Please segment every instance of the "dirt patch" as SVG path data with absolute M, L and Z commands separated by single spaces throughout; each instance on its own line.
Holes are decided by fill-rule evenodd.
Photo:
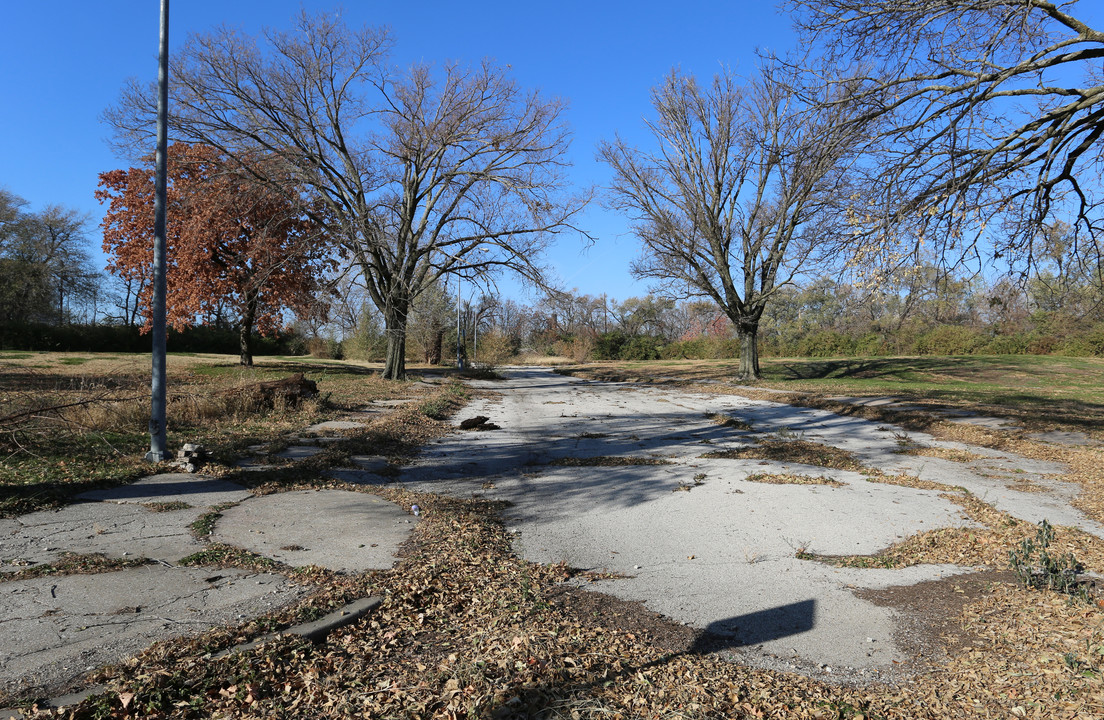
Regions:
M 919 670 L 963 652 L 984 647 L 985 643 L 980 636 L 966 628 L 963 622 L 963 611 L 966 606 L 981 599 L 993 591 L 995 583 L 1010 583 L 1016 580 L 1011 570 L 987 570 L 905 586 L 895 586 L 876 590 L 864 589 L 854 591 L 856 597 L 882 607 L 889 607 L 900 613 L 899 625 L 894 638 L 902 652 L 909 657 L 909 662 L 920 664 L 909 669 Z

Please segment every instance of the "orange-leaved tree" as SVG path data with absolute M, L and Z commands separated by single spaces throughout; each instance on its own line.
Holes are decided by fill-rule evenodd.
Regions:
M 324 237 L 305 211 L 291 199 L 295 193 L 279 193 L 251 181 L 249 169 L 231 163 L 211 146 L 176 143 L 167 148 L 167 320 L 177 330 L 195 324 L 200 316 L 209 316 L 229 309 L 235 314 L 241 342 L 241 365 L 253 365 L 251 337 L 254 330 L 263 335 L 276 331 L 283 323 L 285 311 L 307 310 L 323 291 L 319 280 L 332 263 Z M 149 166 L 101 173 L 96 199 L 110 205 L 103 221 L 104 251 L 109 257 L 108 270 L 126 280 L 146 279 L 152 272 L 154 211 L 154 172 L 151 157 Z M 151 325 L 152 283 L 146 282 L 142 299 L 147 331 Z

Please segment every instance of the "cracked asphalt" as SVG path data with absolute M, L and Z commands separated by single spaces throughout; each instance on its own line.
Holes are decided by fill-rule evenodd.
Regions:
M 256 497 L 241 485 L 210 477 L 172 473 L 152 476 L 129 485 L 82 495 L 79 502 L 56 511 L 42 511 L 0 521 L 0 689 L 10 693 L 40 692 L 52 696 L 81 687 L 83 674 L 100 666 L 124 660 L 159 640 L 201 632 L 212 627 L 238 624 L 298 601 L 312 591 L 312 587 L 290 581 L 284 574 L 179 565 L 182 559 L 204 549 L 210 540 L 254 551 L 292 567 L 314 565 L 349 572 L 392 567 L 398 547 L 407 538 L 417 519 L 398 506 L 366 493 L 331 490 L 279 493 Z M 13 574 L 30 567 L 56 564 L 66 553 L 154 561 L 137 567 L 92 574 L 54 575 L 19 579 Z M 224 508 L 209 538 L 196 539 L 189 526 L 214 505 Z
M 900 619 L 893 610 L 859 598 L 855 591 L 912 584 L 968 572 L 973 568 L 941 564 L 899 569 L 842 569 L 795 557 L 798 550 L 826 554 L 870 554 L 923 530 L 972 525 L 958 507 L 935 491 L 868 482 L 860 473 L 782 462 L 702 457 L 705 453 L 747 447 L 754 437 L 809 440 L 849 451 L 865 466 L 963 487 L 986 502 L 1025 520 L 1074 525 L 1101 536 L 1104 530 L 1068 504 L 1077 488 L 1043 477 L 1063 466 L 938 440 L 922 433 L 908 432 L 912 443 L 972 451 L 984 457 L 967 464 L 897 453 L 902 429 L 820 410 L 718 394 L 700 394 L 641 384 L 592 382 L 561 376 L 546 369 L 507 369 L 507 381 L 483 383 L 498 396 L 472 403 L 456 419 L 485 414 L 502 429 L 488 432 L 459 432 L 437 441 L 399 479 L 413 489 L 509 501 L 508 526 L 516 535 L 515 547 L 526 559 L 596 570 L 613 576 L 585 586 L 643 604 L 677 621 L 706 630 L 745 661 L 758 666 L 872 676 L 888 671 L 906 658 L 895 637 Z M 749 474 L 764 472 L 826 476 L 843 485 L 772 485 L 747 481 Z M 576 466 L 561 464 L 599 456 L 665 464 Z M 751 432 L 720 425 L 708 417 L 717 413 L 750 423 Z M 1028 480 L 1047 492 L 1022 493 L 1009 486 Z

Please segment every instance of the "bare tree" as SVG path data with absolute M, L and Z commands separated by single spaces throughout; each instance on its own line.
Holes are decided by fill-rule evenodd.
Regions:
M 335 18 L 302 14 L 293 33 L 266 31 L 262 42 L 229 29 L 191 38 L 178 52 L 172 68 L 171 129 L 178 139 L 214 145 L 249 169 L 248 157 L 260 153 L 282 161 L 271 165 L 276 187 L 298 182 L 322 202 L 317 218 L 359 268 L 371 298 L 384 316 L 389 343 L 383 376 L 404 378 L 407 317 L 412 300 L 445 274 L 485 278 L 507 268 L 540 285 L 546 279 L 540 256 L 554 234 L 569 229 L 585 198 L 567 197 L 564 172 L 569 136 L 562 119 L 564 103 L 521 90 L 504 70 L 486 61 L 478 67 L 416 65 L 401 74 L 385 64 L 390 39 L 382 29 L 352 30 Z M 155 95 L 133 82 L 106 116 L 123 143 L 151 135 Z
M 1039 229 L 1063 217 L 1074 218 L 1099 264 L 1101 251 L 1100 183 L 1104 127 L 1104 33 L 1087 25 L 1074 2 L 1038 0 L 787 0 L 810 47 L 818 45 L 835 64 L 867 69 L 860 96 L 879 100 L 873 111 L 887 121 L 874 182 L 883 196 L 874 205 L 889 212 L 859 212 L 872 241 L 866 261 L 877 260 L 879 265 L 914 260 L 925 246 L 945 263 L 1000 258 L 1029 269 L 1037 258 Z
M 821 87 L 822 98 L 810 97 L 793 89 L 794 78 L 768 65 L 757 80 L 741 86 L 730 71 L 716 76 L 709 88 L 674 71 L 651 94 L 658 118 L 648 123 L 658 147 L 652 152 L 630 147 L 622 139 L 600 145 L 600 156 L 614 170 L 611 205 L 631 213 L 644 250 L 633 266 L 634 276 L 655 280 L 655 289 L 669 296 L 702 296 L 712 299 L 736 325 L 741 341 L 740 378 L 759 378 L 757 330 L 764 309 L 776 291 L 827 258 L 846 237 L 843 203 L 854 193 L 847 183 L 851 152 L 862 139 L 862 125 L 854 122 L 853 108 Z
M 49 205 L 37 213 L 25 211 L 26 201 L 0 189 L 0 319 L 9 322 L 36 322 L 59 323 L 70 322 L 84 313 L 102 279 L 92 264 L 86 231 L 88 217 L 76 210 L 57 205 Z

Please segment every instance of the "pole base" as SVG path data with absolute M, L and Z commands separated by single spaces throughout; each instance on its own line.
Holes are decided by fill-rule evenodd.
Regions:
M 169 453 L 166 451 L 155 451 L 151 450 L 145 454 L 144 459 L 149 462 L 157 463 L 165 461 L 169 459 Z

